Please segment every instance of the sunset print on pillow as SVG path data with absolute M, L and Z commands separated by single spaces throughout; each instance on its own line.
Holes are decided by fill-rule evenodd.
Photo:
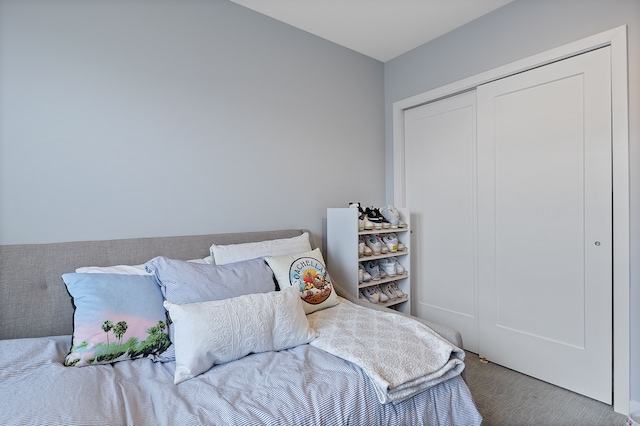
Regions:
M 154 277 L 142 275 L 72 273 L 63 275 L 63 279 L 74 302 L 74 329 L 71 349 L 64 362 L 67 366 L 83 366 L 109 363 L 143 357 L 155 357 L 166 350 L 170 345 L 165 311 L 161 292 Z

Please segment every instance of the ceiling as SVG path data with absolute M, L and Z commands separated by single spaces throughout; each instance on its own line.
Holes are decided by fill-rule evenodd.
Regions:
M 230 0 L 236 3 L 381 61 L 385 62 L 393 58 L 442 35 L 508 3 L 513 0 Z

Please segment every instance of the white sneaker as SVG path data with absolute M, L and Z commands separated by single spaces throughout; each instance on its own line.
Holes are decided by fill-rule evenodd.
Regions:
M 390 223 L 391 227 L 395 229 L 399 227 L 399 213 L 396 208 L 392 205 L 388 205 L 381 208 L 380 211 L 381 215 Z
M 398 262 L 396 264 L 396 275 L 404 275 L 406 271 L 404 267 Z
M 389 299 L 389 297 L 381 291 L 380 287 L 377 285 L 373 286 L 368 288 L 375 294 L 377 294 L 380 302 L 387 302 Z
M 378 303 L 380 299 L 380 296 L 376 292 L 372 290 L 372 287 L 367 287 L 363 289 L 360 292 L 369 302 L 374 303 Z
M 391 287 L 394 292 L 398 298 L 401 298 L 405 296 L 405 295 L 398 287 L 396 282 L 394 281 L 390 283 L 389 282 L 388 286 Z
M 378 264 L 382 271 L 384 271 L 387 276 L 390 277 L 395 277 L 397 272 L 396 271 L 397 259 L 393 258 L 388 258 L 382 259 L 378 261 Z
M 379 255 L 381 252 L 382 245 L 378 239 L 377 235 L 370 235 L 365 238 L 366 247 L 367 245 L 372 251 L 373 255 Z
M 380 280 L 381 276 L 380 274 L 380 270 L 377 262 L 373 261 L 369 261 L 365 263 L 365 271 L 369 273 L 374 281 Z
M 383 254 L 385 254 L 389 253 L 389 249 L 383 240 L 383 238 L 378 235 L 375 236 L 380 244 L 381 250 L 379 251 Z
M 397 296 L 395 292 L 391 286 L 387 284 L 384 284 L 380 286 L 380 288 L 383 294 L 387 295 L 387 297 L 391 300 L 396 300 Z
M 398 240 L 397 236 L 393 233 L 391 233 L 383 236 L 382 240 L 383 242 L 390 252 L 396 252 L 398 249 Z

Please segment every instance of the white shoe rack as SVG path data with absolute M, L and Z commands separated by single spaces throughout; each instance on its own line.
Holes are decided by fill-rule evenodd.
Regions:
M 402 298 L 377 303 L 378 305 L 392 308 L 410 315 L 410 244 L 410 218 L 408 209 L 398 208 L 400 219 L 408 225 L 403 228 L 390 228 L 359 231 L 358 220 L 359 212 L 357 208 L 327 208 L 327 267 L 333 279 L 341 286 L 355 297 L 359 297 L 359 291 L 369 286 L 379 285 L 396 281 L 398 288 L 406 295 Z M 359 263 L 363 265 L 370 260 L 377 260 L 389 257 L 396 257 L 405 270 L 405 274 L 360 283 L 358 276 Z M 358 248 L 359 237 L 377 234 L 382 237 L 387 233 L 395 233 L 400 241 L 405 247 L 404 251 L 391 252 L 378 255 L 360 256 Z

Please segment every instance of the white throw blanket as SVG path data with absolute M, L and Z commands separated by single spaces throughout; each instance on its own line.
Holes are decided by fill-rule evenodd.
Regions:
M 319 335 L 309 344 L 358 365 L 372 380 L 381 404 L 400 402 L 424 390 L 461 373 L 464 368 L 464 351 L 449 342 L 423 323 L 393 312 L 382 312 L 356 305 L 343 298 L 339 298 L 340 303 L 334 307 L 314 312 L 307 317 L 311 326 Z

